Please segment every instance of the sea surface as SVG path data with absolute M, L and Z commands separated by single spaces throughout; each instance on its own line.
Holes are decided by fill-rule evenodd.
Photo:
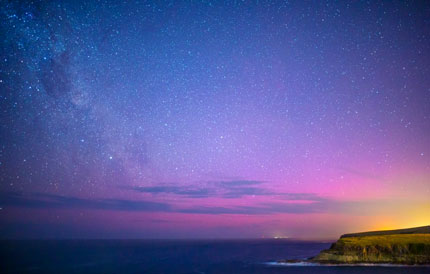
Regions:
M 330 266 L 308 265 L 282 265 L 274 263 L 278 260 L 288 258 L 302 259 L 316 255 L 321 250 L 329 247 L 331 243 L 301 242 L 282 239 L 263 239 L 259 240 L 74 240 L 0 241 L 0 273 L 225 273 L 229 274 L 244 273 L 350 273 L 430 273 L 430 267 L 359 266 Z

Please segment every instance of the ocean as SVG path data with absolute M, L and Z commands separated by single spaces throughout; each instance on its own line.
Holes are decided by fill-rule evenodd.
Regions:
M 359 266 L 321 266 L 285 265 L 273 264 L 278 260 L 288 258 L 302 259 L 316 255 L 321 250 L 329 247 L 331 243 L 305 242 L 299 242 L 286 239 L 262 239 L 260 240 L 34 240 L 0 241 L 0 273 L 137 273 L 201 273 L 225 273 L 229 274 L 246 273 L 340 273 L 379 273 L 383 274 L 394 273 L 430 273 L 430 267 Z

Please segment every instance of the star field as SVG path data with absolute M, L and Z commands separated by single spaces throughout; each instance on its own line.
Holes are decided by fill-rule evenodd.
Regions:
M 224 1 L 7 1 L 0 4 L 0 32 L 1 36 L 0 77 L 1 139 L 0 156 L 0 237 L 134 237 L 153 238 L 186 237 L 334 237 L 346 230 L 393 228 L 429 224 L 430 201 L 430 5 L 424 2 L 378 2 Z

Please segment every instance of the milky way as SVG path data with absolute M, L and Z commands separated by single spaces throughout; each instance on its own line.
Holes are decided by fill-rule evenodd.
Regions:
M 423 2 L 354 2 L 318 1 L 310 4 L 299 1 L 149 1 L 120 3 L 116 1 L 7 1 L 0 4 L 1 49 L 0 70 L 1 143 L 0 152 L 0 237 L 99 237 L 116 238 L 132 237 L 155 238 L 188 237 L 272 237 L 277 236 L 327 238 L 348 231 L 403 227 L 429 224 L 430 198 L 430 4 Z

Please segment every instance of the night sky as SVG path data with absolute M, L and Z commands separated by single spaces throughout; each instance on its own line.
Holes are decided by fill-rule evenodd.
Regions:
M 430 3 L 426 1 L 161 1 L 70 1 L 1 1 L 0 6 L 0 202 L 0 238 L 254 238 L 289 237 L 313 239 L 332 239 L 346 232 L 430 225 Z

